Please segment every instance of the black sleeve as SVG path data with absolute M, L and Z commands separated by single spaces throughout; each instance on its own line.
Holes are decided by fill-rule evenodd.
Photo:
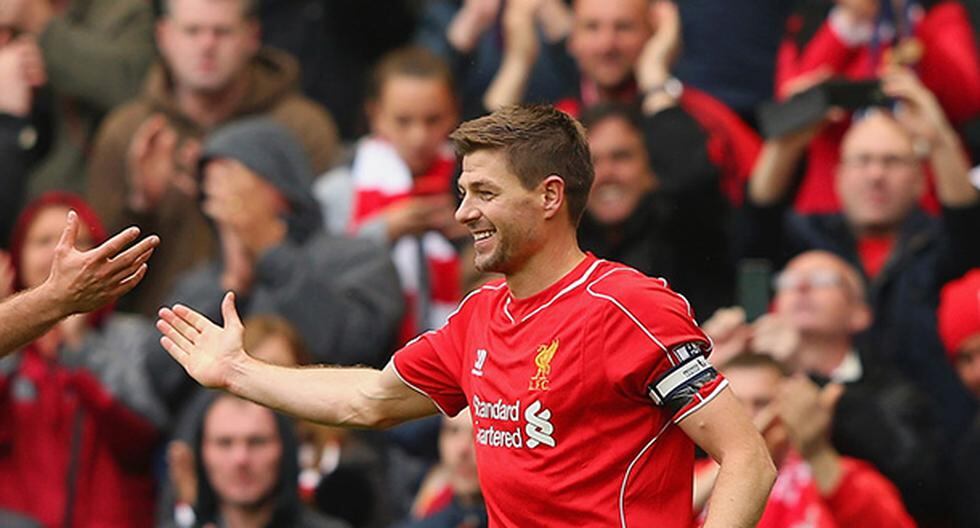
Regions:
M 942 476 L 943 440 L 935 413 L 935 404 L 924 394 L 896 375 L 874 383 L 849 384 L 836 407 L 831 434 L 832 443 L 842 455 L 851 456 L 868 461 L 897 486 L 910 512 L 919 520 L 934 519 L 943 515 L 945 481 Z
M 36 132 L 29 120 L 0 113 L 0 247 L 8 248 L 14 224 L 24 202 L 29 169 L 32 158 L 32 147 L 36 140 Z
M 944 207 L 942 213 L 942 223 L 945 236 L 943 256 L 937 267 L 938 284 L 943 284 L 962 275 L 970 269 L 980 267 L 980 246 L 977 242 L 977 235 L 980 231 L 980 203 L 966 207 L 952 208 Z

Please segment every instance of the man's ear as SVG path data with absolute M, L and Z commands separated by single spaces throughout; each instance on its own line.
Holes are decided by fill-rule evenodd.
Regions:
M 859 333 L 867 329 L 873 321 L 873 314 L 871 308 L 865 303 L 861 302 L 851 308 L 850 329 L 853 334 Z
M 565 182 L 558 174 L 551 174 L 543 180 L 539 186 L 541 190 L 541 202 L 545 216 L 545 218 L 549 219 L 557 215 L 562 206 L 565 202 Z

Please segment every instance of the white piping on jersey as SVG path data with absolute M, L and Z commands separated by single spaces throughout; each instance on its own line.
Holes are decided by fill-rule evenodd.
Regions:
M 441 414 L 449 418 L 453 418 L 438 404 L 438 402 L 427 393 L 405 379 L 398 370 L 397 366 L 395 364 L 393 357 L 389 362 L 389 364 L 392 368 L 392 370 L 399 379 L 407 386 L 430 400 L 434 404 Z
M 639 327 L 641 331 L 659 346 L 663 350 L 672 366 L 676 366 L 676 362 L 663 343 L 658 339 L 626 308 L 616 299 L 608 295 L 595 292 L 592 288 L 593 286 L 608 276 L 618 271 L 625 271 L 635 273 L 645 278 L 650 278 L 635 269 L 626 267 L 618 267 L 607 272 L 588 285 L 586 289 L 590 295 L 608 300 L 618 307 L 622 311 Z M 686 305 L 688 314 L 691 318 L 697 328 L 697 323 L 694 319 L 692 308 L 686 297 L 681 294 L 670 289 L 668 283 L 665 279 L 658 277 L 653 278 L 660 281 L 663 285 L 666 291 L 680 298 Z M 705 334 L 708 340 L 709 345 L 706 352 L 710 352 L 713 348 L 713 342 L 710 337 Z
M 673 422 L 667 421 L 664 425 L 650 441 L 644 446 L 629 464 L 624 475 L 619 496 L 619 509 L 621 524 L 621 528 L 626 528 L 625 510 L 624 505 L 625 497 L 625 493 L 629 476 L 634 466 L 648 449 L 650 449 L 671 424 Z
M 503 308 L 504 313 L 510 321 L 512 324 L 516 324 L 516 322 L 513 318 L 508 309 L 512 299 L 509 295 L 505 301 Z
M 645 445 L 631 462 L 627 468 L 623 480 L 619 497 L 619 508 L 621 524 L 621 528 L 627 528 L 625 513 L 625 494 L 629 476 L 634 466 L 639 460 L 654 444 L 672 423 L 678 423 L 691 414 L 702 407 L 720 393 L 728 384 L 728 380 L 724 380 L 714 390 L 697 405 L 674 420 L 666 422 L 650 442 Z
M 598 293 L 592 290 L 593 286 L 611 274 L 620 271 L 634 272 L 642 276 L 640 272 L 631 268 L 621 267 L 623 268 L 615 268 L 605 273 L 587 286 L 586 291 L 592 296 L 604 299 L 609 301 L 619 308 L 642 332 L 662 349 L 671 365 L 676 366 L 674 359 L 664 344 L 651 332 L 626 308 L 616 299 L 606 294 Z
M 597 259 L 580 277 L 559 292 L 547 302 L 532 311 L 521 318 L 520 323 L 527 321 L 531 317 L 535 315 L 539 312 L 548 307 L 561 297 L 578 287 L 585 282 L 598 266 L 601 263 L 606 261 Z M 505 314 L 513 323 L 514 321 L 506 308 L 509 304 L 511 299 L 509 295 L 504 307 Z
M 449 320 L 457 314 L 461 310 L 463 306 L 470 298 L 483 291 L 496 291 L 506 286 L 506 283 L 502 283 L 498 285 L 485 285 L 472 291 L 463 298 L 458 305 L 446 318 L 446 322 L 443 327 L 448 324 Z M 436 330 L 428 330 L 411 339 L 402 348 L 406 347 L 414 343 L 423 337 L 430 334 L 435 333 Z
M 713 391 L 708 396 L 704 397 L 698 396 L 702 401 L 684 413 L 673 420 L 673 422 L 678 424 L 683 420 L 712 400 L 729 384 L 727 379 L 723 379 Z
M 498 285 L 485 285 L 472 291 L 464 297 L 455 310 L 447 316 L 445 326 L 449 321 L 453 317 L 461 310 L 463 306 L 470 298 L 483 291 L 496 291 L 506 286 L 506 282 Z M 430 399 L 440 412 L 445 416 L 450 417 L 440 405 L 427 393 L 405 379 L 398 370 L 394 360 L 394 354 L 389 363 L 397 377 L 407 386 L 417 392 Z M 405 344 L 402 348 L 409 346 L 427 335 L 435 333 L 435 330 L 430 330 L 420 334 Z

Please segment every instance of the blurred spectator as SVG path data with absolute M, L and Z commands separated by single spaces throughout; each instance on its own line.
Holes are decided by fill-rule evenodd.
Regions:
M 689 134 L 697 138 L 698 126 L 688 113 L 675 106 L 650 116 L 622 103 L 608 102 L 587 109 L 581 119 L 586 128 L 595 171 L 595 178 L 585 213 L 579 227 L 579 241 L 583 248 L 599 256 L 627 264 L 649 275 L 663 277 L 690 301 L 697 316 L 704 318 L 733 302 L 734 272 L 729 233 L 731 211 L 719 187 L 720 171 L 710 160 L 703 141 L 680 141 L 670 151 L 670 159 L 661 159 L 666 150 L 656 144 L 660 138 Z M 650 151 L 659 157 L 651 160 Z
M 733 204 L 741 204 L 743 189 L 759 150 L 759 137 L 727 107 L 707 94 L 689 86 L 684 86 L 670 74 L 681 45 L 681 24 L 677 6 L 669 0 L 579 0 L 574 3 L 574 26 L 569 42 L 569 48 L 576 61 L 581 77 L 572 95 L 557 103 L 558 107 L 577 116 L 583 107 L 602 101 L 615 100 L 626 102 L 640 101 L 645 113 L 652 115 L 676 107 L 674 114 L 686 113 L 695 122 L 684 127 L 684 133 L 674 134 L 671 126 L 665 125 L 654 137 L 652 157 L 656 161 L 661 156 L 669 160 L 674 150 L 705 148 L 710 160 L 720 171 L 719 185 Z
M 980 399 L 980 270 L 974 269 L 961 278 L 947 284 L 942 290 L 938 312 L 938 329 L 946 349 L 947 357 L 954 366 L 961 381 L 976 397 Z
M 385 470 L 377 452 L 362 436 L 367 433 L 345 431 L 308 422 L 297 422 L 295 427 L 298 444 L 298 493 L 302 502 L 325 514 L 342 519 L 356 527 L 386 527 L 381 500 Z M 199 388 L 174 423 L 172 440 L 167 449 L 169 485 L 163 489 L 158 510 L 165 522 L 187 516 L 187 509 L 197 501 L 197 482 L 192 445 L 203 414 L 216 397 L 213 392 Z M 277 316 L 259 315 L 245 320 L 244 341 L 252 356 L 268 363 L 286 366 L 308 365 L 313 361 L 301 337 L 287 321 Z
M 262 40 L 266 45 L 286 51 L 298 59 L 302 74 L 300 80 L 305 94 L 328 109 L 336 121 L 342 137 L 345 141 L 355 140 L 366 131 L 362 113 L 367 76 L 371 66 L 385 53 L 409 42 L 414 31 L 417 6 L 416 0 L 384 0 L 382 15 L 375 2 L 320 0 L 260 0 L 260 18 L 262 26 Z
M 396 271 L 384 249 L 373 242 L 324 234 L 320 211 L 309 189 L 313 174 L 299 145 L 288 130 L 267 118 L 252 118 L 226 126 L 210 135 L 203 147 L 201 161 L 203 201 L 201 205 L 221 243 L 222 257 L 182 276 L 171 298 L 214 317 L 220 313 L 219 299 L 223 291 L 235 290 L 244 314 L 276 314 L 290 321 L 307 343 L 315 360 L 331 364 L 383 366 L 388 360 L 402 310 L 402 301 Z M 153 356 L 154 382 L 173 408 L 178 406 L 195 384 L 168 355 Z
M 980 269 L 974 269 L 961 278 L 946 285 L 943 290 L 937 315 L 940 335 L 946 348 L 948 357 L 955 367 L 960 379 L 976 397 L 980 399 Z M 980 470 L 980 413 L 976 413 L 969 432 L 957 439 L 957 447 L 953 457 L 957 462 L 954 468 L 955 479 L 953 493 L 960 526 L 980 526 L 980 504 L 976 499 L 980 494 L 980 479 L 976 478 Z
M 786 377 L 779 364 L 769 356 L 748 354 L 733 359 L 722 369 L 734 392 L 744 404 L 764 438 L 778 469 L 778 475 L 758 527 L 764 528 L 784 528 L 794 526 L 891 528 L 917 526 L 904 507 L 897 491 L 892 484 L 867 463 L 840 455 L 828 441 L 833 402 L 837 391 L 833 385 L 821 390 L 804 377 Z M 695 488 L 695 509 L 703 508 L 718 473 L 718 465 L 707 459 L 696 469 Z
M 193 436 L 193 454 L 182 459 L 183 471 L 191 474 L 194 502 L 178 509 L 174 521 L 160 523 L 160 527 L 220 526 L 228 528 L 277 527 L 318 528 L 341 528 L 350 526 L 344 522 L 323 516 L 302 505 L 298 489 L 297 442 L 292 423 L 288 419 L 254 403 L 225 394 L 211 393 L 198 418 Z
M 422 486 L 414 514 L 415 519 L 401 524 L 398 528 L 486 528 L 488 521 L 479 483 L 473 439 L 473 424 L 469 411 L 465 409 L 453 418 L 443 417 L 439 439 L 440 464 L 432 470 Z
M 724 103 L 748 123 L 755 123 L 755 108 L 760 103 L 773 98 L 773 80 L 775 73 L 776 57 L 786 19 L 791 12 L 794 2 L 789 0 L 728 0 L 721 2 L 714 0 L 684 0 L 678 2 L 683 30 L 683 53 L 679 56 L 675 70 L 677 77 L 686 84 L 703 90 Z
M 123 302 L 125 308 L 151 315 L 172 288 L 175 276 L 210 257 L 217 248 L 196 203 L 196 183 L 193 177 L 201 138 L 217 126 L 243 116 L 266 115 L 290 129 L 301 142 L 315 170 L 324 171 L 334 159 L 337 138 L 336 129 L 328 113 L 298 92 L 299 69 L 294 59 L 282 52 L 260 47 L 256 0 L 170 0 L 163 2 L 164 14 L 157 25 L 157 43 L 162 56 L 150 71 L 142 95 L 112 113 L 100 129 L 89 165 L 89 198 L 111 228 L 136 223 L 146 231 L 158 233 L 170 249 L 158 255 L 146 281 Z
M 939 414 L 950 438 L 958 436 L 975 406 L 945 361 L 934 320 L 941 285 L 980 263 L 980 246 L 975 242 L 980 223 L 980 193 L 968 182 L 968 164 L 958 139 L 932 94 L 908 70 L 894 69 L 884 78 L 884 92 L 903 102 L 895 114 L 877 110 L 853 125 L 844 139 L 835 184 L 844 206 L 840 213 L 821 215 L 786 214 L 786 202 L 791 202 L 792 173 L 813 130 L 766 142 L 751 180 L 743 229 L 745 253 L 769 258 L 779 265 L 788 257 L 809 249 L 823 249 L 838 255 L 862 270 L 868 285 L 868 301 L 876 317 L 866 335 L 867 364 L 892 365 L 939 403 Z M 915 148 L 916 137 L 930 143 L 928 158 L 943 208 L 941 219 L 929 216 L 916 205 L 925 187 L 922 159 Z
M 416 41 L 443 57 L 451 66 L 457 80 L 464 120 L 477 117 L 485 112 L 483 98 L 498 69 L 514 67 L 502 63 L 505 48 L 510 44 L 503 31 L 501 16 L 507 2 L 499 0 L 435 0 L 426 3 L 421 19 Z M 575 79 L 575 66 L 566 52 L 566 39 L 571 29 L 571 11 L 565 0 L 537 0 L 535 18 L 538 46 L 541 50 L 540 57 L 531 65 L 526 65 L 530 70 L 523 102 L 543 103 L 557 100 L 566 94 L 567 84 Z
M 42 132 L 44 119 L 42 105 L 34 104 L 36 88 L 45 82 L 43 63 L 35 42 L 25 35 L 14 39 L 12 30 L 0 28 L 0 165 L 3 169 L 0 173 L 0 221 L 0 247 L 6 248 L 15 222 L 26 197 L 30 170 L 47 149 L 43 142 L 51 133 Z
M 980 114 L 980 57 L 968 14 L 960 2 L 952 0 L 835 0 L 832 10 L 826 0 L 803 0 L 787 24 L 787 32 L 780 48 L 776 75 L 777 95 L 784 97 L 827 77 L 841 77 L 853 80 L 873 79 L 882 75 L 888 66 L 914 67 L 922 82 L 933 93 L 954 126 L 958 127 Z M 830 213 L 840 210 L 842 197 L 834 193 L 833 170 L 840 163 L 841 146 L 847 127 L 838 123 L 825 127 L 809 146 L 805 171 L 794 206 L 800 213 Z
M 721 364 L 728 358 L 747 349 L 772 356 L 793 371 L 803 373 L 821 383 L 842 384 L 842 393 L 832 408 L 833 416 L 829 431 L 832 444 L 840 453 L 870 462 L 899 488 L 908 510 L 922 523 L 948 519 L 945 482 L 940 475 L 945 459 L 942 438 L 936 426 L 937 403 L 929 399 L 886 364 L 875 363 L 866 350 L 860 350 L 854 338 L 871 325 L 873 314 L 865 300 L 865 288 L 858 270 L 836 255 L 825 251 L 808 251 L 791 260 L 775 280 L 776 293 L 772 304 L 773 312 L 746 326 L 743 312 L 729 322 L 720 322 L 730 314 L 721 314 L 704 325 L 716 346 L 716 356 Z
M 33 127 L 22 125 L 22 133 L 35 138 L 20 136 L 19 146 L 29 148 L 41 133 L 52 135 L 43 139 L 51 142 L 51 147 L 30 172 L 29 193 L 34 196 L 46 190 L 59 189 L 81 192 L 85 189 L 85 159 L 91 149 L 95 132 L 102 118 L 111 110 L 135 95 L 154 55 L 152 36 L 153 15 L 150 5 L 143 0 L 6 0 L 0 8 L 0 27 L 8 36 L 0 39 L 0 47 L 11 46 L 18 49 L 10 60 L 20 63 L 27 86 L 11 77 L 11 69 L 0 73 L 0 90 L 10 97 L 17 93 L 21 100 L 21 110 L 12 114 L 25 118 L 36 105 L 50 106 L 51 130 L 46 130 L 39 124 Z M 43 86 L 47 87 L 41 99 L 32 98 L 27 87 Z M 8 38 L 17 35 L 13 42 L 7 43 Z
M 29 515 L 45 526 L 99 527 L 104 526 L 148 526 L 152 520 L 154 486 L 150 473 L 151 454 L 165 418 L 162 406 L 152 397 L 142 364 L 150 349 L 159 351 L 156 333 L 149 322 L 133 316 L 114 315 L 110 306 L 92 313 L 72 316 L 17 353 L 0 361 L 0 507 Z M 105 231 L 95 214 L 79 197 L 54 191 L 42 195 L 24 210 L 15 229 L 12 256 L 14 289 L 34 288 L 46 279 L 68 210 L 76 210 L 83 223 L 77 242 L 80 248 L 91 247 L 105 239 Z
M 331 232 L 352 233 L 390 247 L 407 301 L 405 315 L 398 341 L 403 344 L 423 331 L 440 327 L 461 299 L 460 260 L 450 240 L 470 235 L 454 218 L 455 200 L 452 194 L 457 163 L 447 137 L 459 120 L 451 72 L 441 59 L 423 48 L 406 48 L 389 54 L 377 65 L 372 80 L 367 109 L 372 133 L 357 144 L 352 165 L 340 167 L 320 178 L 315 189 Z

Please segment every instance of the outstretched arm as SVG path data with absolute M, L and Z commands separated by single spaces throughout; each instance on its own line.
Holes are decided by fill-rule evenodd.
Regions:
M 5 355 L 43 334 L 63 318 L 73 314 L 91 311 L 108 303 L 132 289 L 144 277 L 147 267 L 146 263 L 159 241 L 157 236 L 147 237 L 134 245 L 130 246 L 139 236 L 139 228 L 128 228 L 94 249 L 83 252 L 76 249 L 75 242 L 79 227 L 79 220 L 75 211 L 69 211 L 66 226 L 58 243 L 49 276 L 40 286 L 26 291 L 0 303 L 0 356 Z
M 431 400 L 410 388 L 399 379 L 390 365 L 381 371 L 367 368 L 334 368 L 328 367 L 286 368 L 265 363 L 248 356 L 243 347 L 243 326 L 234 305 L 234 294 L 227 293 L 222 303 L 223 328 L 185 306 L 161 309 L 157 327 L 163 334 L 161 344 L 187 371 L 189 375 L 206 387 L 223 389 L 242 397 L 303 419 L 335 426 L 381 428 L 436 413 L 437 409 Z

